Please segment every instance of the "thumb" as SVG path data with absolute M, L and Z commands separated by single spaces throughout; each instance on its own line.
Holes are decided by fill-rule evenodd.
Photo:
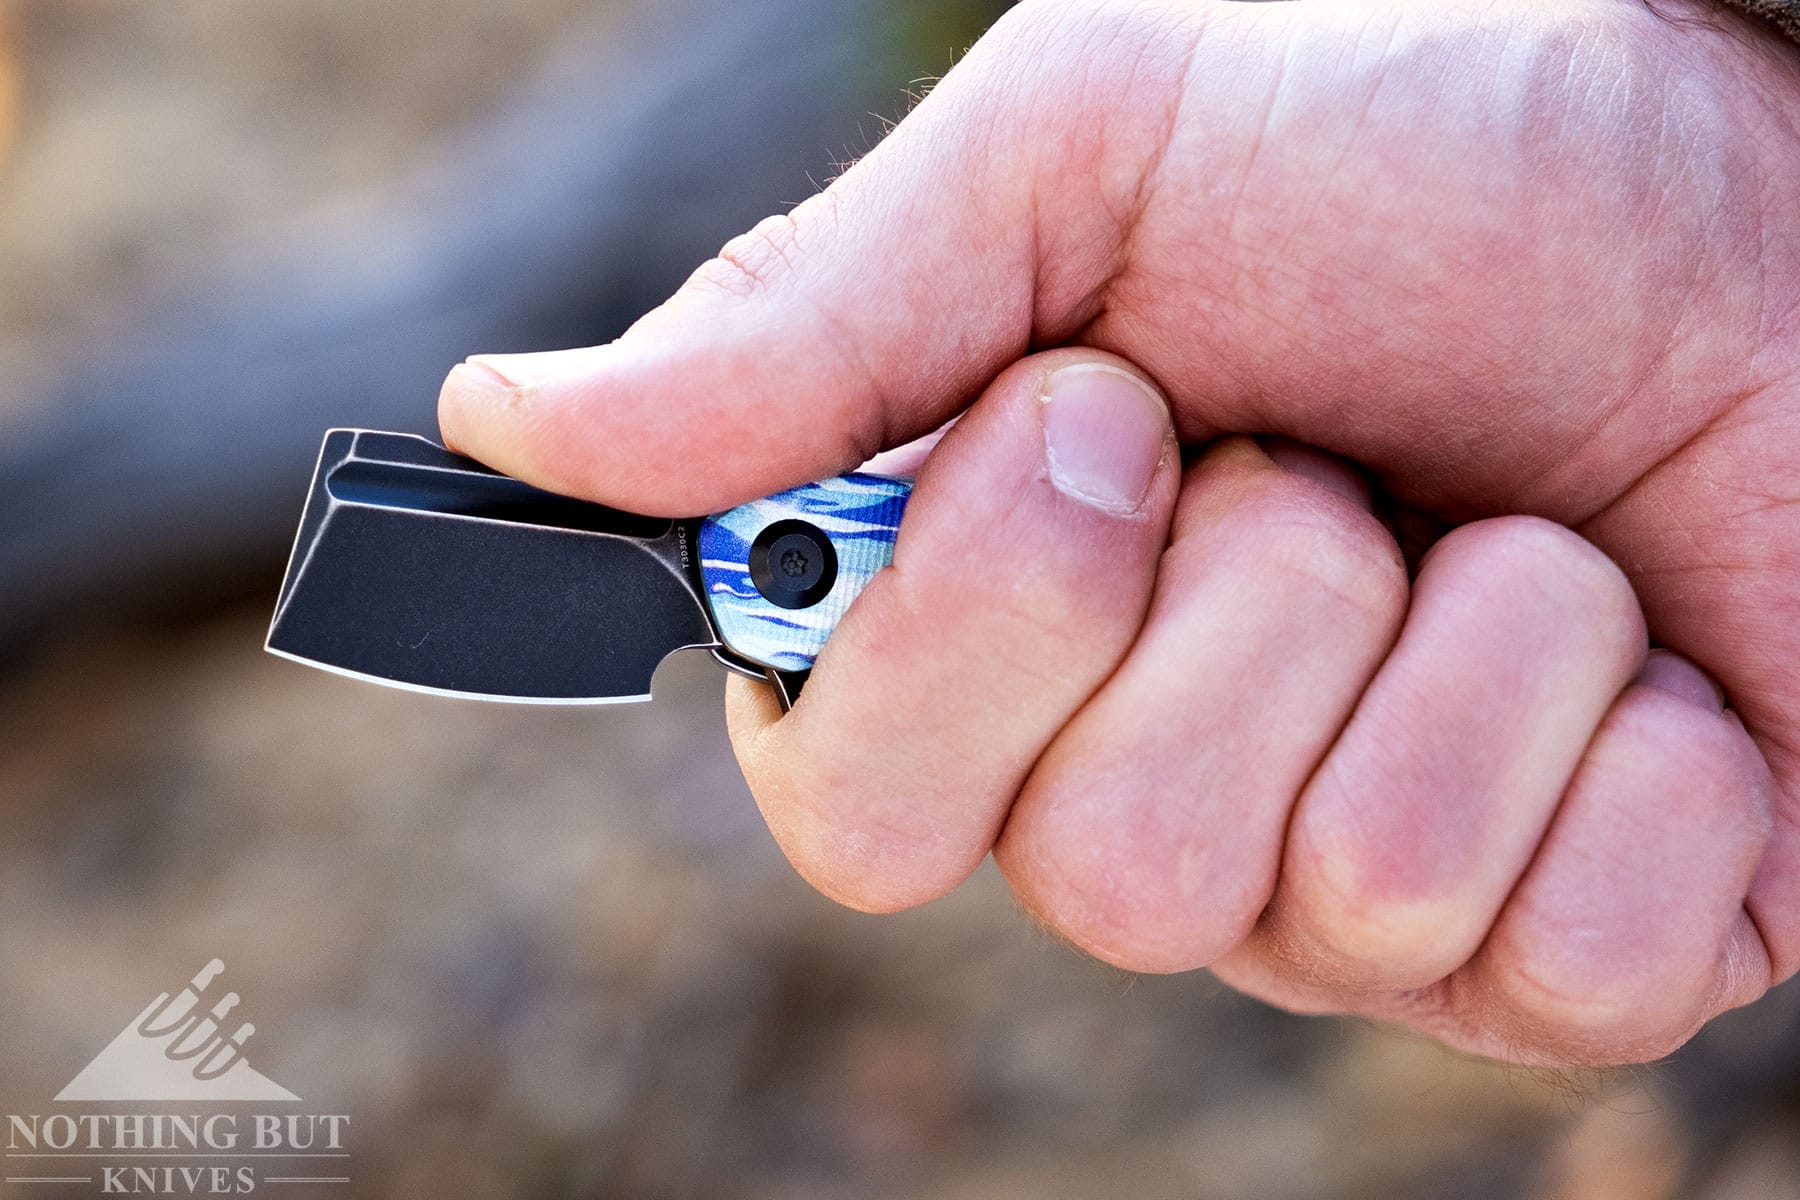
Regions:
M 450 372 L 439 401 L 445 441 L 490 465 L 546 488 L 628 508 L 679 515 L 718 510 L 801 482 L 847 471 L 874 453 L 937 428 L 1028 346 L 1031 333 L 1030 227 L 1017 209 L 1028 200 L 989 179 L 966 130 L 978 127 L 983 90 L 966 60 L 884 143 L 821 193 L 731 241 L 668 301 L 607 346 L 533 354 L 476 356 Z

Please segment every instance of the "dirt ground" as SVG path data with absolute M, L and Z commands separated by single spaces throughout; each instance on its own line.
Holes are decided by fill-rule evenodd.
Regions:
M 912 1198 L 1010 1200 L 1137 1196 L 1272 1200 L 1783 1200 L 1800 1197 L 1800 988 L 1719 1022 L 1671 1063 L 1583 1077 L 1506 1069 L 1360 1022 L 1290 1017 L 1229 993 L 1204 974 L 1136 979 L 1070 952 L 1019 915 L 990 866 L 950 898 L 896 918 L 852 914 L 813 894 L 780 859 L 737 773 L 721 728 L 719 671 L 698 654 L 665 665 L 654 705 L 581 710 L 509 708 L 421 697 L 312 672 L 260 652 L 268 597 L 131 628 L 68 630 L 0 674 L 0 1114 L 54 1112 L 53 1096 L 135 1012 L 218 957 L 258 1028 L 250 1058 L 318 1110 L 351 1114 L 349 1185 L 286 1186 L 287 1196 Z M 48 379 L 196 259 L 250 252 L 297 221 L 404 179 L 460 128 L 503 101 L 566 31 L 622 19 L 621 7 L 594 0 L 256 0 L 16 0 L 0 7 L 0 39 L 19 78 L 14 108 L 0 78 L 0 379 Z M 945 64 L 974 19 L 951 2 L 918 5 L 894 88 Z M 0 1184 L 0 1198 L 75 1195 L 68 1185 Z M 28 416 L 0 396 L 0 433 Z

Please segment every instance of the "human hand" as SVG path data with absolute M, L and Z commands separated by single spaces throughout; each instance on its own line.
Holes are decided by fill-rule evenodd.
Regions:
M 841 470 L 963 415 L 922 469 L 894 560 L 854 605 L 789 715 L 754 683 L 733 682 L 728 716 L 745 772 L 776 838 L 807 880 L 859 909 L 896 910 L 948 892 L 991 850 L 1025 906 L 1077 945 L 1128 969 L 1211 968 L 1233 985 L 1287 1008 L 1391 1018 L 1473 1051 L 1537 1063 L 1652 1059 L 1800 968 L 1800 188 L 1800 52 L 1746 21 L 1695 3 L 1636 3 L 1234 3 L 1029 0 L 997 25 L 885 142 L 818 196 L 735 240 L 667 303 L 606 348 L 478 359 L 449 375 L 440 414 L 450 444 L 537 484 L 639 511 L 705 513 Z M 1317 451 L 1226 437 L 1184 469 L 1176 451 L 1232 433 L 1281 435 L 1360 464 L 1396 500 L 1455 524 L 1411 579 L 1353 470 Z

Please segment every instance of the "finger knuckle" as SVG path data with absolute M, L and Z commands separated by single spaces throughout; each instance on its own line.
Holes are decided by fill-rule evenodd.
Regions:
M 798 247 L 797 222 L 791 214 L 778 214 L 764 219 L 748 231 L 729 240 L 714 257 L 699 267 L 689 279 L 689 288 L 716 292 L 740 299 L 751 298 L 774 289 L 780 281 L 792 272 Z
M 840 903 L 863 912 L 890 913 L 912 908 L 947 894 L 973 871 L 983 851 L 959 844 L 914 815 L 927 809 L 906 796 L 872 794 L 861 773 L 811 761 L 788 761 L 779 765 L 761 764 L 750 778 L 753 792 L 774 837 L 797 872 L 816 890 Z
M 1041 853 L 1041 847 L 1024 848 L 1016 838 L 995 856 L 1022 906 L 1045 927 L 1075 947 L 1103 961 L 1127 970 L 1156 972 L 1163 959 L 1145 944 L 1147 931 L 1136 880 L 1111 871 L 1074 866 L 1055 852 Z
M 1508 603 L 1559 618 L 1554 626 L 1588 636 L 1599 630 L 1613 636 L 1634 654 L 1640 651 L 1646 634 L 1636 593 L 1622 570 L 1602 551 L 1575 532 L 1555 522 L 1533 516 L 1508 516 L 1477 521 L 1452 531 L 1427 556 L 1424 571 L 1453 562 L 1467 570 L 1484 590 Z
M 1599 982 L 1580 969 L 1565 972 L 1547 958 L 1503 957 L 1487 966 L 1482 975 L 1491 999 L 1499 1003 L 1518 1040 L 1545 1057 L 1574 1065 L 1611 1065 L 1654 1061 L 1675 1051 L 1690 1038 L 1702 1022 L 1700 990 L 1675 980 L 1625 977 Z
M 1285 885 L 1279 920 L 1283 935 L 1276 939 L 1294 966 L 1316 984 L 1359 991 L 1413 990 L 1435 983 L 1453 972 L 1468 956 L 1470 918 L 1458 896 L 1401 895 L 1387 883 L 1388 873 L 1383 866 L 1340 853 L 1325 857 Z
M 1142 973 L 1172 973 L 1208 966 L 1245 937 L 1261 906 L 1211 888 L 1201 902 L 1180 886 L 1167 849 L 1143 844 L 1135 838 L 1114 838 L 1085 826 L 1080 831 L 1060 830 L 1060 836 L 1038 833 L 1009 837 L 996 847 L 996 859 L 1023 906 L 1046 927 L 1082 951 L 1116 967 Z M 1046 800 L 1040 792 L 1032 801 Z
M 798 870 L 815 889 L 843 905 L 865 913 L 891 914 L 911 909 L 947 895 L 969 876 L 979 861 L 909 831 L 876 821 L 859 821 L 820 826 L 808 852 L 798 857 L 789 852 Z
M 1409 590 L 1404 564 L 1391 538 L 1372 516 L 1334 498 L 1316 496 L 1297 479 L 1282 480 L 1285 485 L 1265 488 L 1243 502 L 1233 518 L 1250 542 L 1259 566 L 1266 568 L 1285 591 L 1301 592 L 1341 609 L 1345 619 L 1387 626 L 1405 611 Z
M 1630 805 L 1644 794 L 1658 797 L 1657 810 L 1663 823 L 1703 830 L 1708 845 L 1721 863 L 1730 862 L 1743 871 L 1759 859 L 1775 832 L 1776 808 L 1774 785 L 1766 764 L 1740 727 L 1682 698 L 1652 687 L 1637 687 L 1624 694 L 1607 715 L 1589 748 L 1582 780 L 1600 788 L 1623 823 L 1639 815 Z

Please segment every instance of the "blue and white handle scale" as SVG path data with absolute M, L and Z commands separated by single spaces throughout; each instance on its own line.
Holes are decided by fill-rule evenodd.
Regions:
M 783 492 L 704 519 L 698 536 L 705 596 L 722 643 L 739 658 L 780 672 L 808 671 L 848 607 L 876 573 L 892 561 L 898 528 L 911 490 L 910 481 L 860 474 L 851 474 Z

